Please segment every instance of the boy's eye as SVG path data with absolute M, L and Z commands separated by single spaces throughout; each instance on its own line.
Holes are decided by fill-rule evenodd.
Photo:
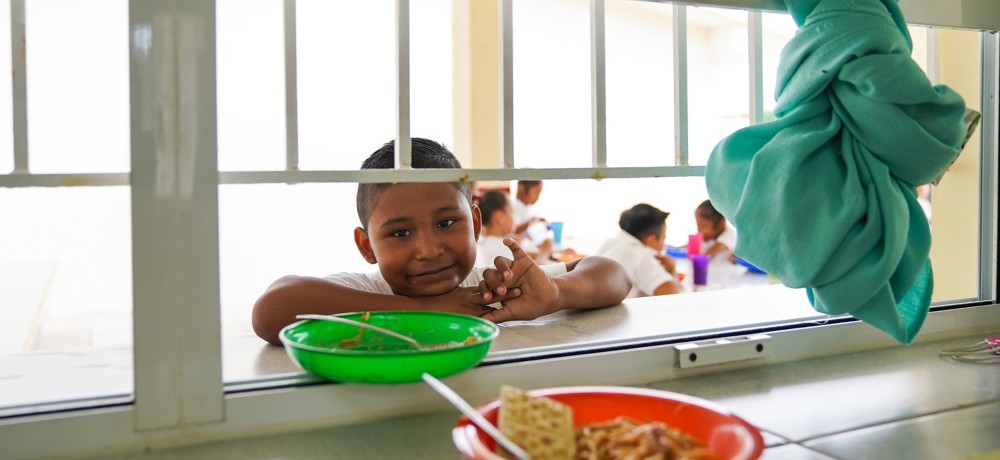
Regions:
M 457 219 L 446 219 L 439 222 L 438 225 L 439 228 L 444 228 L 452 226 L 457 222 Z
M 390 233 L 390 236 L 394 238 L 403 238 L 408 236 L 412 233 L 408 230 L 397 230 Z

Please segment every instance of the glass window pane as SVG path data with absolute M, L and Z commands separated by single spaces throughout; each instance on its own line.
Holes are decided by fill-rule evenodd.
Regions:
M 13 111 L 11 91 L 0 91 L 0 107 L 10 110 L 0 110 L 0 174 L 10 173 L 14 167 L 13 144 L 13 127 L 12 123 Z M 0 9 L 0 88 L 12 88 L 11 38 L 10 19 L 10 7 Z
M 704 165 L 716 144 L 735 130 L 749 125 L 749 68 L 747 36 L 747 15 L 746 11 L 712 8 L 688 7 L 688 25 L 689 153 L 689 163 L 695 165 Z
M 645 166 L 674 164 L 674 117 L 673 12 L 672 4 L 640 2 L 628 0 L 613 0 L 606 3 L 606 26 L 607 162 L 608 166 Z
M 0 306 L 5 320 L 0 322 L 1 354 L 23 353 L 25 363 L 14 376 L 4 379 L 0 409 L 24 404 L 106 396 L 111 386 L 117 394 L 131 392 L 132 295 L 131 280 L 130 194 L 128 187 L 73 187 L 0 189 L 5 217 L 0 233 Z M 54 380 L 48 376 L 54 371 L 63 372 L 68 369 L 78 369 L 80 379 Z M 87 352 L 101 350 L 104 358 L 88 357 Z
M 366 2 L 362 4 L 308 0 L 298 2 L 298 92 L 300 157 L 302 169 L 334 169 L 355 170 L 377 147 L 394 138 L 396 125 L 395 2 L 384 0 Z M 413 2 L 410 6 L 410 70 L 411 136 L 431 138 L 450 145 L 452 141 L 452 99 L 451 10 L 448 2 Z
M 514 149 L 516 166 L 536 168 L 551 167 L 589 167 L 591 163 L 591 127 L 590 2 L 585 0 L 560 1 L 556 0 L 525 1 L 513 4 Z
M 72 0 L 36 0 L 26 4 L 26 41 L 30 44 L 27 53 L 28 139 L 31 172 L 45 173 L 126 172 L 130 169 L 129 146 L 129 76 L 127 15 L 128 9 L 126 0 L 99 0 L 83 2 Z
M 217 36 L 218 164 L 220 170 L 285 170 L 285 127 L 283 2 L 271 0 L 219 0 L 217 4 Z

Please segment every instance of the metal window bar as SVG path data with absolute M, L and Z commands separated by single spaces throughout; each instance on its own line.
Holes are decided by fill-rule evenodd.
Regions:
M 498 29 L 500 48 L 499 52 L 500 94 L 501 125 L 500 142 L 500 148 L 503 158 L 503 168 L 514 168 L 513 119 L 514 114 L 513 95 L 513 0 L 500 0 L 499 25 Z
M 592 0 L 590 13 L 591 19 L 591 77 L 592 99 L 592 165 L 596 168 L 605 167 L 607 163 L 606 114 L 606 87 L 605 70 L 606 56 L 605 13 L 604 0 Z
M 979 297 L 987 299 L 996 298 L 1000 273 L 1000 262 L 997 258 L 997 252 L 1000 236 L 998 232 L 998 179 L 996 172 L 997 159 L 993 153 L 997 151 L 1000 140 L 1000 103 L 998 99 L 1000 88 L 1000 33 L 981 34 L 981 98 L 982 118 L 979 125 L 980 153 L 980 218 L 979 243 L 981 257 L 980 264 Z
M 749 121 L 751 125 L 760 123 L 764 121 L 763 116 L 763 45 L 762 34 L 763 26 L 762 15 L 760 11 L 748 11 L 748 44 L 749 66 Z
M 680 166 L 689 166 L 688 155 L 688 123 L 687 116 L 688 112 L 687 37 L 687 6 L 682 4 L 674 4 L 673 9 L 673 33 L 674 87 L 674 120 L 675 134 L 674 143 L 675 165 Z
M 27 132 L 26 47 L 25 0 L 11 0 L 11 19 L 12 83 L 13 126 L 14 174 L 29 174 L 29 158 Z
M 286 139 L 286 170 L 294 171 L 299 169 L 298 141 L 298 129 L 297 102 L 298 98 L 297 87 L 297 35 L 296 0 L 284 0 L 283 18 L 284 22 L 284 38 L 285 50 L 284 54 L 285 74 L 285 117 Z
M 396 14 L 395 18 L 396 36 L 395 60 L 397 73 L 396 98 L 396 108 L 397 112 L 396 123 L 395 162 L 396 169 L 411 169 L 410 109 L 410 73 L 409 22 L 410 18 L 409 11 L 409 0 L 396 0 Z

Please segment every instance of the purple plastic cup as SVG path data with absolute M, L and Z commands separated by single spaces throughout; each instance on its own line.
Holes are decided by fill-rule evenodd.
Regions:
M 707 285 L 707 274 L 710 256 L 702 254 L 696 254 L 691 257 L 693 269 L 693 280 L 695 285 Z

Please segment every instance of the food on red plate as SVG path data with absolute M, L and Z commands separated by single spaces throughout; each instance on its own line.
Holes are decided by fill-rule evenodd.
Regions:
M 498 426 L 501 432 L 524 450 L 535 460 L 571 460 L 575 458 L 576 444 L 576 436 L 573 428 L 572 409 L 568 406 L 552 399 L 543 397 L 533 397 L 518 388 L 505 385 L 501 387 L 500 396 L 501 403 L 498 415 Z
M 573 408 L 548 397 L 533 397 L 523 390 L 505 385 L 501 389 L 498 416 L 498 426 L 503 433 L 536 460 L 607 460 L 630 459 L 665 460 L 672 459 L 707 460 L 719 457 L 701 441 L 680 430 L 658 421 L 643 422 L 629 417 L 619 417 L 612 420 L 581 425 L 573 428 Z M 507 453 L 498 447 L 502 456 Z
M 619 417 L 612 421 L 584 425 L 577 428 L 577 460 L 643 459 L 658 460 L 677 459 L 700 460 L 716 459 L 717 455 L 703 443 L 688 434 L 657 421 L 645 423 L 625 417 Z

